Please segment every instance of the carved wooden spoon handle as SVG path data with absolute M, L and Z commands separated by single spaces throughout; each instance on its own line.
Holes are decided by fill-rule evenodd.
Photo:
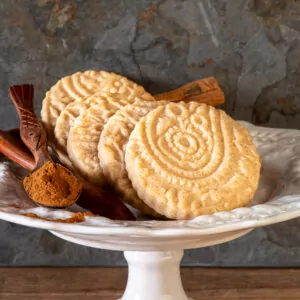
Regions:
M 36 169 L 40 167 L 47 161 L 51 160 L 50 156 L 48 152 L 48 148 L 47 135 L 45 130 L 39 120 L 34 111 L 33 100 L 34 90 L 33 85 L 27 84 L 22 85 L 16 85 L 9 88 L 11 98 L 17 110 L 20 120 L 20 131 L 21 139 L 32 153 L 35 159 L 36 165 Z

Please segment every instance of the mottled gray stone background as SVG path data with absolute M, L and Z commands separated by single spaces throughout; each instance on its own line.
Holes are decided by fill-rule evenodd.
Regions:
M 11 128 L 18 124 L 16 115 L 8 97 L 8 87 L 13 84 L 31 82 L 36 86 L 37 111 L 39 111 L 44 93 L 61 77 L 79 70 L 102 69 L 123 74 L 143 85 L 148 90 L 153 93 L 165 91 L 202 77 L 214 75 L 219 81 L 226 94 L 225 110 L 233 117 L 275 127 L 300 128 L 300 1 L 286 0 L 175 0 L 157 1 L 135 0 L 63 0 L 0 0 L 0 128 Z M 238 240 L 218 246 L 186 252 L 183 265 L 256 266 L 300 266 L 300 219 L 262 229 L 258 229 Z M 0 221 L 0 265 L 125 265 L 122 253 L 85 248 L 58 239 L 46 231 L 31 229 Z

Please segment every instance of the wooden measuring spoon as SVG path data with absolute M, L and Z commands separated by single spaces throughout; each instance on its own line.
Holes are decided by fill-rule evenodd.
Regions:
M 36 163 L 34 171 L 26 177 L 23 182 L 25 189 L 32 200 L 40 205 L 51 207 L 66 207 L 70 206 L 76 202 L 82 190 L 82 186 L 79 180 L 66 168 L 59 164 L 55 164 L 52 160 L 48 152 L 48 144 L 46 131 L 35 114 L 33 104 L 33 100 L 34 90 L 32 84 L 21 85 L 13 86 L 9 88 L 11 98 L 17 110 L 20 120 L 20 135 L 22 140 L 33 155 Z
M 119 196 L 107 187 L 98 187 L 93 186 L 87 182 L 82 180 L 83 189 L 76 203 L 83 208 L 95 214 L 114 220 L 121 220 L 132 221 L 136 220 L 132 213 L 120 199 Z M 19 129 L 14 129 L 9 131 L 0 131 L 0 152 L 4 154 L 10 159 L 23 167 L 29 171 L 33 171 L 36 164 L 33 156 L 22 141 L 20 137 Z
M 9 87 L 11 88 L 9 90 L 12 101 L 14 104 L 18 113 L 20 120 L 20 136 L 23 142 L 27 147 L 33 155 L 35 160 L 36 164 L 35 168 L 38 169 L 47 162 L 51 160 L 48 150 L 47 134 L 39 120 L 36 115 L 34 111 L 33 102 L 34 92 L 33 85 L 27 84 L 22 85 Z

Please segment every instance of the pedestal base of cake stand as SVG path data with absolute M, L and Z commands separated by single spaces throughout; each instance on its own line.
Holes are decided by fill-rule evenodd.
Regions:
M 170 237 L 164 238 L 129 236 L 106 236 L 88 235 L 51 231 L 55 235 L 68 241 L 86 246 L 103 249 L 123 251 L 128 264 L 128 277 L 126 289 L 123 296 L 120 300 L 189 300 L 183 288 L 180 273 L 180 263 L 183 256 L 183 249 L 199 248 L 223 243 L 241 237 L 253 229 L 244 229 L 236 231 L 212 235 L 195 236 L 185 237 Z
M 189 300 L 183 288 L 180 273 L 180 262 L 183 256 L 183 250 L 178 250 L 176 251 L 152 252 L 147 252 L 125 251 L 124 254 L 127 261 L 129 269 L 127 285 L 124 295 L 120 300 L 155 300 L 153 299 L 162 300 Z

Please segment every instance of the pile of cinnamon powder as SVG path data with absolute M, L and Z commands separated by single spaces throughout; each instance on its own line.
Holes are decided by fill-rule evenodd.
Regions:
M 25 189 L 29 195 L 31 199 L 40 204 L 45 206 L 52 207 L 67 207 L 73 204 L 77 199 L 82 189 L 82 185 L 80 181 L 66 168 L 58 163 L 54 163 L 49 161 L 50 162 L 45 163 L 41 168 L 27 176 L 23 182 Z

